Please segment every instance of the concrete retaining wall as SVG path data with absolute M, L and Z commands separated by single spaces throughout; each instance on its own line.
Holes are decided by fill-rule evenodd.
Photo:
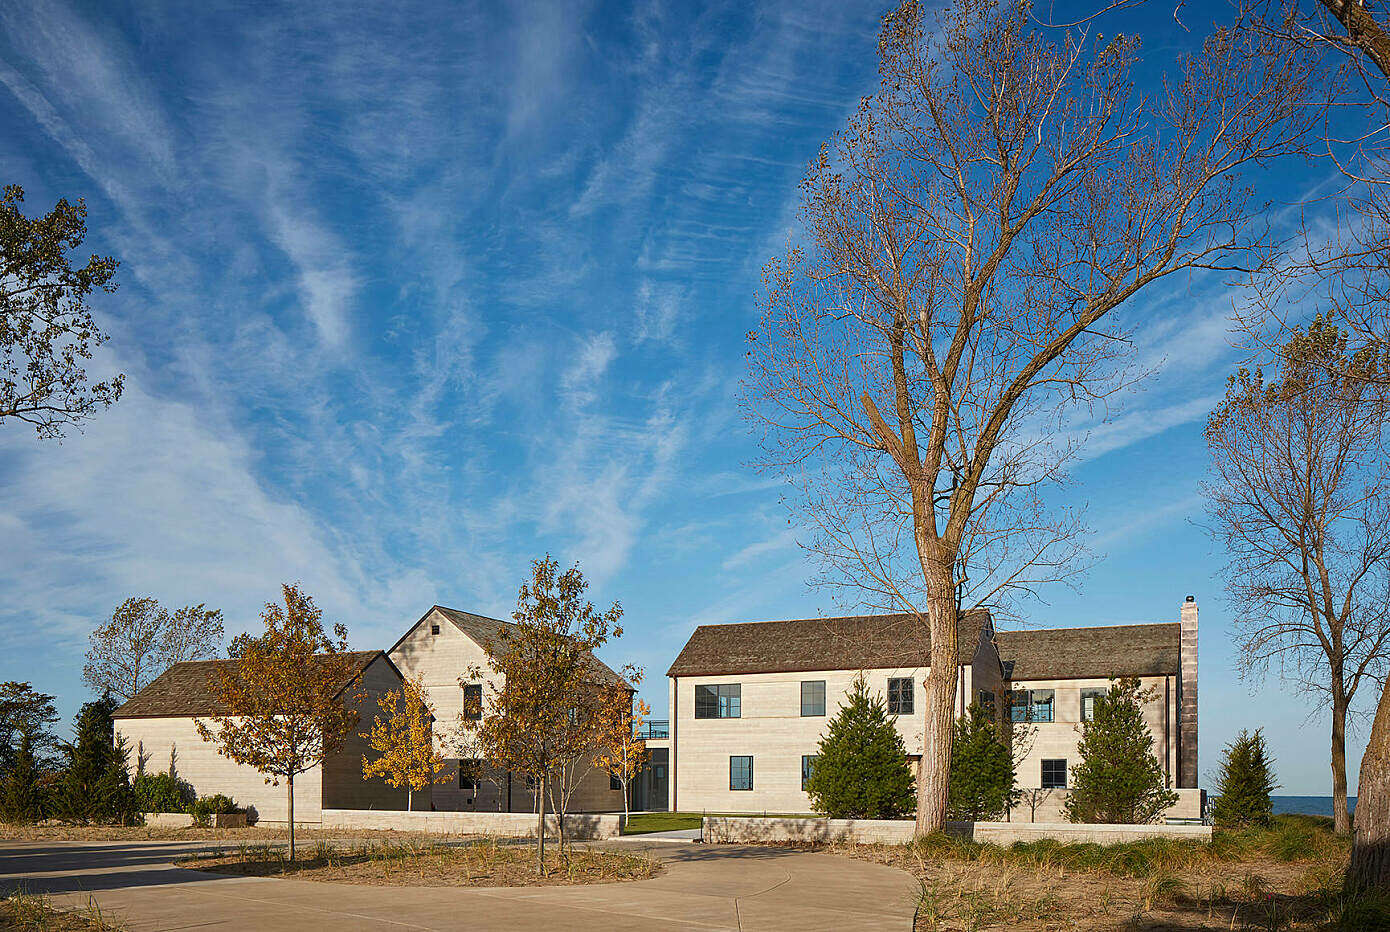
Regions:
M 913 821 L 847 820 L 805 818 L 729 817 L 704 817 L 703 838 L 710 843 L 805 842 L 824 842 L 902 844 L 912 841 L 914 826 Z M 1199 825 L 1108 825 L 1057 823 L 976 822 L 972 823 L 950 823 L 948 830 L 979 842 L 1006 845 L 1021 841 L 1052 839 L 1064 842 L 1088 842 L 1108 844 L 1158 837 L 1203 841 L 1211 840 L 1211 827 Z
M 144 825 L 150 827 L 172 829 L 185 828 L 193 825 L 193 815 L 186 813 L 143 813 Z
M 510 813 L 366 810 L 323 809 L 321 828 L 345 830 L 386 830 L 513 837 L 535 837 L 537 816 L 530 813 Z M 567 838 L 582 839 L 601 839 L 620 836 L 625 817 L 621 814 L 581 814 L 569 814 L 565 818 L 565 833 Z M 557 817 L 548 814 L 546 824 L 547 837 L 553 836 L 557 830 Z

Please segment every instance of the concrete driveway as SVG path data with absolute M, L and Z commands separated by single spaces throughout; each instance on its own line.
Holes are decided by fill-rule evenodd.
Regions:
M 500 888 L 378 887 L 268 878 L 235 877 L 195 872 L 172 866 L 173 859 L 207 846 L 178 842 L 0 842 L 0 889 L 48 893 L 56 905 L 81 909 L 92 896 L 104 913 L 132 930 L 270 930 L 331 928 L 335 931 L 395 929 L 696 930 L 910 930 L 913 916 L 912 880 L 893 868 L 831 855 L 770 848 L 659 843 L 644 847 L 625 841 L 624 850 L 644 850 L 667 863 L 666 872 L 650 881 L 573 887 Z

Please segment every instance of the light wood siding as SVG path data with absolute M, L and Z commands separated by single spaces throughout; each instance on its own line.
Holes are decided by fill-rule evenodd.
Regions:
M 253 807 L 260 822 L 283 823 L 287 821 L 287 787 L 269 785 L 262 774 L 250 767 L 237 764 L 218 754 L 213 744 L 205 742 L 198 736 L 192 717 L 116 719 L 115 734 L 125 738 L 131 750 L 131 771 L 135 770 L 135 755 L 141 747 L 148 757 L 145 770 L 152 773 L 168 772 L 171 750 L 176 752 L 175 768 L 178 776 L 192 784 L 200 796 L 222 794 L 232 797 L 239 805 Z M 295 823 L 320 821 L 321 775 L 319 767 L 295 778 Z
M 475 789 L 461 789 L 457 765 L 462 753 L 457 743 L 459 718 L 463 708 L 463 682 L 482 682 L 485 715 L 492 691 L 490 682 L 504 682 L 490 670 L 485 650 L 438 611 L 431 611 L 389 652 L 392 660 L 407 678 L 422 674 L 426 691 L 436 713 L 435 739 L 437 747 L 450 761 L 447 781 L 432 788 L 432 805 L 440 811 L 506 811 L 510 798 L 510 812 L 535 812 L 534 792 L 527 787 L 525 777 L 511 776 L 509 795 L 506 771 L 487 771 Z M 622 811 L 622 792 L 610 790 L 606 774 L 587 774 L 571 798 L 571 810 L 593 812 Z M 472 667 L 487 675 L 487 680 L 475 680 L 472 676 Z M 438 636 L 431 632 L 434 625 L 440 627 Z
M 372 721 L 381 714 L 379 699 L 388 691 L 401 689 L 402 680 L 383 655 L 379 655 L 362 673 L 361 686 L 364 696 L 358 705 L 359 725 L 350 734 L 340 751 L 324 761 L 322 783 L 323 807 L 345 809 L 405 809 L 407 805 L 406 791 L 392 788 L 382 779 L 366 780 L 362 774 L 363 757 L 370 754 L 374 756 L 363 735 L 370 730 Z M 422 799 L 427 805 L 430 793 L 416 794 L 417 805 Z

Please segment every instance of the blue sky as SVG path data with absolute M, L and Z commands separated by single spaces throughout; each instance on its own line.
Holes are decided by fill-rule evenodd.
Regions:
M 647 4 L 62 3 L 0 5 L 0 180 L 24 185 L 31 214 L 61 196 L 87 198 L 91 248 L 121 258 L 120 293 L 97 302 L 112 339 L 91 370 L 128 373 L 120 404 L 58 446 L 19 426 L 0 427 L 0 674 L 58 694 L 66 716 L 86 697 L 79 679 L 87 632 L 129 594 L 222 607 L 230 634 L 255 626 L 257 607 L 285 580 L 300 580 L 358 647 L 386 647 L 434 602 L 506 617 L 530 559 L 546 551 L 584 566 L 597 602 L 622 601 L 627 633 L 605 656 L 646 666 L 657 716 L 665 714 L 664 670 L 696 624 L 834 613 L 836 593 L 807 587 L 815 569 L 799 551 L 776 478 L 751 471 L 752 441 L 735 405 L 761 265 L 793 235 L 798 180 L 806 162 L 875 84 L 876 23 L 883 3 Z M 1326 722 L 1274 680 L 1250 685 L 1236 680 L 1219 575 L 1222 560 L 1200 527 L 1201 424 L 1238 360 L 1225 329 L 1231 295 L 1212 281 L 1170 281 L 1136 307 L 1136 357 L 1155 371 L 1112 422 L 1096 428 L 1067 493 L 1086 503 L 1099 561 L 1077 594 L 1059 587 L 1026 613 L 1039 626 L 1174 620 L 1187 593 L 1201 603 L 1203 769 L 1238 727 L 1266 726 L 1287 793 L 1330 793 Z M 1133 22 L 1155 62 L 1193 40 L 1166 15 Z M 1276 179 L 1287 197 L 1310 184 L 1296 165 Z M 1353 736 L 1352 781 L 1369 723 Z

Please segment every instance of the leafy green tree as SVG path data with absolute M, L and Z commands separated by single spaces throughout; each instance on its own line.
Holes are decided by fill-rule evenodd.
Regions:
M 112 293 L 116 287 L 112 280 L 118 264 L 113 258 L 92 255 L 84 265 L 73 268 L 68 253 L 78 248 L 86 237 L 86 206 L 81 199 L 75 205 L 61 199 L 48 214 L 31 218 L 22 214 L 23 188 L 6 185 L 0 198 L 0 426 L 10 420 L 32 424 L 40 438 L 61 438 L 65 424 L 76 424 L 116 401 L 122 392 L 123 375 L 89 384 L 83 365 L 107 338 L 98 327 L 86 300 L 93 289 Z
M 1156 821 L 1162 812 L 1177 801 L 1178 795 L 1165 787 L 1161 766 L 1153 751 L 1153 736 L 1143 718 L 1142 703 L 1151 697 L 1134 677 L 1113 681 L 1108 694 L 1095 698 L 1093 719 L 1083 723 L 1078 748 L 1080 763 L 1073 768 L 1070 793 L 1065 805 L 1065 813 L 1072 822 L 1115 824 L 1146 824 Z
M 35 691 L 28 682 L 7 681 L 0 684 L 0 777 L 8 773 L 23 736 L 28 735 L 36 762 L 41 767 L 45 766 L 58 751 L 59 743 L 50 728 L 58 719 L 53 696 Z
M 127 772 L 128 752 L 123 741 L 115 742 L 112 714 L 118 703 L 108 695 L 83 705 L 76 718 L 74 742 L 65 746 L 66 765 L 55 787 L 54 814 L 65 821 L 85 823 L 96 822 L 127 822 L 133 813 L 135 803 Z
M 979 821 L 1001 817 L 1021 795 L 1015 787 L 1015 766 L 1009 743 L 1000 736 L 998 723 L 988 710 L 977 702 L 971 704 L 965 715 L 957 720 L 953 745 L 948 802 L 948 819 Z
M 146 813 L 189 813 L 196 798 L 194 787 L 174 774 L 168 773 L 151 774 L 143 773 L 137 775 L 132 782 L 132 790 L 138 811 Z
M 1226 746 L 1217 783 L 1217 795 L 1212 805 L 1212 818 L 1219 825 L 1248 825 L 1267 826 L 1272 822 L 1273 814 L 1271 794 L 1277 787 L 1273 773 L 1273 762 L 1268 753 L 1261 728 L 1251 732 L 1241 729 L 1234 741 Z
M 42 817 L 42 796 L 39 783 L 40 774 L 34 754 L 32 741 L 28 732 L 23 732 L 11 766 L 6 775 L 0 795 L 0 818 L 7 822 L 26 823 L 36 821 Z
M 864 676 L 860 675 L 854 682 L 846 701 L 829 724 L 826 734 L 819 742 L 818 753 L 806 786 L 814 810 L 835 818 L 892 819 L 901 817 L 915 808 L 914 778 L 909 768 L 904 744 L 880 695 L 870 695 Z

